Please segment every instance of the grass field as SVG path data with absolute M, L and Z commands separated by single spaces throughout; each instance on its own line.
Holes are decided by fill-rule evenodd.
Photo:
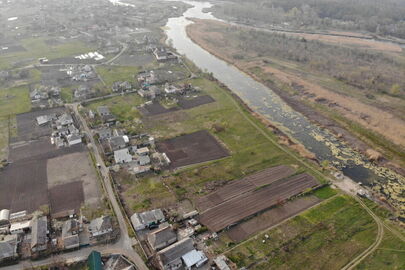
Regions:
M 136 67 L 124 66 L 98 66 L 95 71 L 99 74 L 106 84 L 107 87 L 111 89 L 112 86 L 114 82 L 119 81 L 128 81 L 134 84 L 136 81 L 134 78 L 139 71 L 140 70 Z
M 375 240 L 377 226 L 373 223 L 372 219 L 362 207 L 352 199 L 343 195 L 339 195 L 317 207 L 311 209 L 281 225 L 276 228 L 259 235 L 225 253 L 239 267 L 251 265 L 250 269 L 339 269 L 371 244 Z
M 52 46 L 47 44 L 43 38 L 29 38 L 21 41 L 21 45 L 27 50 L 20 52 L 5 54 L 0 56 L 0 69 L 6 69 L 12 67 L 20 61 L 23 61 L 25 65 L 31 64 L 36 62 L 38 58 L 45 57 L 49 59 L 53 59 L 66 57 L 91 51 L 93 49 L 82 42 L 78 41 L 73 41 L 67 42 L 63 44 Z
M 31 108 L 31 104 L 29 96 L 29 91 L 28 86 L 20 86 L 20 87 L 5 89 L 0 89 L 0 117 L 4 116 L 13 115 L 29 111 Z

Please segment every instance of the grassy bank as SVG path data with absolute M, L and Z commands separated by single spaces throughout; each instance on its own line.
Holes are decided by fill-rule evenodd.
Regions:
M 315 208 L 309 210 L 272 230 L 263 233 L 225 253 L 239 267 L 252 266 L 248 269 L 339 269 L 369 246 L 374 240 L 377 228 L 372 219 L 361 206 L 352 199 L 341 194 Z

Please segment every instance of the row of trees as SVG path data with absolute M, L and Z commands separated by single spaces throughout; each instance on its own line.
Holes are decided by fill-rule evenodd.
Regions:
M 293 27 L 308 28 L 323 28 L 321 29 L 335 28 L 345 30 L 359 30 L 366 31 L 380 35 L 388 35 L 401 38 L 405 38 L 405 0 L 294 0 L 252 0 L 248 1 L 240 0 L 232 0 L 233 3 L 228 2 L 215 7 L 217 13 L 236 19 L 239 21 L 262 24 L 287 24 Z

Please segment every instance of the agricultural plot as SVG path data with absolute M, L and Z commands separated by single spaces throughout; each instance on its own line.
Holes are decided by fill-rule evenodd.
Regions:
M 64 213 L 71 211 L 74 211 L 74 213 L 79 213 L 81 205 L 84 203 L 83 181 L 76 181 L 68 183 L 59 185 L 49 189 L 50 212 L 52 217 L 56 218 L 59 216 L 64 216 Z
M 176 168 L 193 164 L 195 164 L 227 157 L 229 154 L 227 150 L 207 131 L 203 130 L 191 134 L 185 135 L 170 139 L 157 143 L 157 148 L 159 152 L 166 153 L 171 162 L 170 168 Z
M 294 173 L 294 169 L 285 165 L 281 165 L 276 167 L 270 168 L 264 170 L 248 176 L 239 180 L 232 181 L 223 187 L 216 191 L 212 193 L 197 200 L 197 205 L 200 211 L 204 211 L 220 204 L 235 197 L 239 196 L 244 193 L 252 191 L 260 187 L 267 185 L 291 175 Z
M 301 214 L 274 228 L 260 234 L 225 253 L 226 256 L 236 263 L 238 268 L 247 267 L 257 270 L 270 269 L 340 269 L 372 244 L 375 240 L 377 227 L 372 218 L 355 200 L 347 196 L 339 195 Z
M 12 142 L 16 142 L 34 140 L 51 134 L 51 128 L 49 125 L 39 126 L 37 125 L 36 118 L 43 115 L 55 114 L 64 112 L 65 109 L 62 107 L 58 107 L 60 108 L 55 108 L 44 110 L 33 111 L 21 114 L 16 115 L 17 121 L 17 136 L 10 139 Z
M 163 106 L 158 102 L 153 102 L 152 104 L 148 104 L 143 106 L 139 108 L 139 111 L 145 116 L 153 116 L 167 113 L 177 111 L 180 109 L 176 107 L 170 108 L 166 108 Z
M 312 206 L 313 206 L 320 202 L 321 200 L 314 196 L 307 196 L 309 197 L 298 198 L 292 201 L 290 201 L 282 205 L 269 210 L 260 215 L 249 220 L 245 222 L 239 224 L 231 228 L 227 233 L 231 240 L 235 242 L 240 242 L 247 239 L 256 233 L 276 225 L 284 220 L 301 212 Z
M 300 174 L 286 179 L 282 179 L 275 182 L 268 186 L 249 192 L 243 194 L 207 210 L 200 215 L 199 219 L 202 224 L 208 227 L 211 231 L 218 232 L 242 220 L 276 205 L 291 197 L 301 193 L 307 189 L 315 187 L 319 184 L 315 178 L 307 174 Z
M 215 99 L 208 95 L 202 95 L 204 96 L 200 96 L 194 97 L 190 99 L 180 98 L 178 102 L 178 106 L 183 109 L 189 109 L 214 102 L 215 102 Z

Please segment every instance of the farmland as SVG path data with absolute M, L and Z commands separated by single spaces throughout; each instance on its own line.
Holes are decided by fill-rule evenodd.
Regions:
M 353 257 L 358 254 L 372 243 L 376 234 L 376 227 L 371 218 L 353 199 L 340 195 L 324 202 L 319 206 L 309 210 L 269 231 L 264 232 L 225 253 L 240 267 L 251 265 L 250 269 L 339 269 L 343 266 Z
M 201 213 L 199 221 L 210 229 L 210 230 L 215 232 L 223 230 L 225 228 L 251 216 L 259 212 L 263 211 L 304 191 L 305 190 L 313 188 L 318 185 L 314 178 L 306 174 L 300 174 L 284 180 L 278 180 L 269 185 L 254 191 L 242 194 L 223 203 L 213 207 Z

